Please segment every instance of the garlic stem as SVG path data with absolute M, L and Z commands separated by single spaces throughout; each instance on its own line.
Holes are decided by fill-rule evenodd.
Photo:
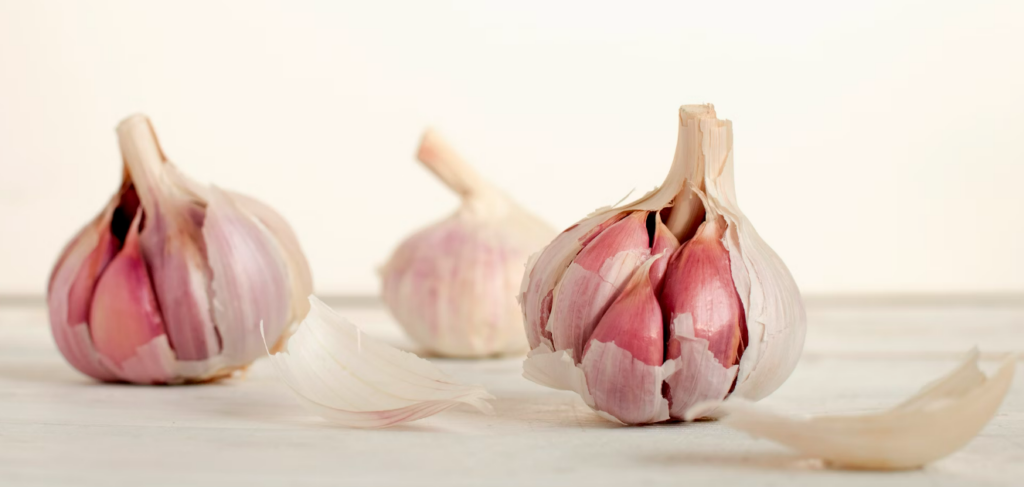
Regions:
M 120 122 L 117 128 L 117 132 L 127 174 L 135 184 L 136 188 L 144 207 L 155 208 L 159 197 L 154 192 L 160 191 L 159 180 L 161 176 L 157 168 L 168 160 L 163 152 L 151 123 L 145 115 L 136 114 Z
M 439 135 L 432 129 L 427 129 L 423 136 L 417 154 L 417 158 L 451 189 L 465 199 L 476 198 L 490 193 L 490 187 L 466 161 Z
M 696 185 L 699 190 L 704 191 L 704 173 L 705 169 L 704 150 L 702 146 L 704 128 L 721 129 L 718 125 L 713 105 L 686 105 L 680 108 L 679 114 L 681 122 L 675 157 L 673 163 L 673 171 L 680 170 L 685 171 L 685 181 L 673 201 L 673 206 L 665 225 L 682 242 L 692 237 L 703 220 L 705 211 L 704 204 L 690 185 Z M 708 120 L 713 122 L 702 127 L 702 120 Z

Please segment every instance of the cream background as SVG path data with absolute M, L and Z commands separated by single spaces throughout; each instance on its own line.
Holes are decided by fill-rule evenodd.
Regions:
M 805 293 L 1024 293 L 1024 60 L 1024 2 L 779 2 L 623 4 L 532 2 L 0 2 L 0 9 L 0 294 L 40 295 L 58 250 L 105 202 L 118 184 L 120 162 L 113 128 L 120 119 L 138 110 L 151 115 L 167 154 L 195 178 L 259 196 L 289 218 L 306 248 L 321 294 L 366 294 L 377 292 L 376 268 L 405 234 L 453 210 L 457 200 L 411 158 L 423 126 L 435 125 L 486 175 L 558 227 L 567 226 L 596 207 L 615 202 L 633 188 L 640 194 L 661 182 L 674 150 L 677 105 L 713 101 L 721 117 L 734 120 L 739 202 L 762 235 L 786 261 Z

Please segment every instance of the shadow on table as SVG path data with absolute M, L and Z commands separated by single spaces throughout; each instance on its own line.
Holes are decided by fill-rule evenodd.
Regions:
M 58 363 L 40 363 L 27 361 L 23 363 L 6 363 L 0 364 L 0 380 L 5 380 L 21 382 L 46 383 L 79 386 L 99 383 L 75 371 L 70 365 Z
M 655 464 L 662 467 L 671 466 L 699 466 L 741 468 L 793 471 L 817 471 L 827 469 L 821 460 L 801 456 L 794 453 L 780 452 L 713 452 L 688 450 L 684 451 L 668 452 L 654 456 L 648 455 L 639 458 L 639 462 Z

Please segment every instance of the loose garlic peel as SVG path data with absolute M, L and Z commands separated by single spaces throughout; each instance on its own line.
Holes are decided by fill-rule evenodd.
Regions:
M 523 267 L 531 253 L 541 248 L 556 233 L 548 225 L 520 207 L 507 196 L 484 180 L 431 129 L 423 135 L 417 158 L 463 200 L 455 214 L 414 234 L 401 243 L 381 270 L 383 300 L 396 319 L 414 340 L 432 352 L 443 356 L 476 357 L 526 352 L 527 346 L 522 330 L 522 319 L 515 297 Z
M 943 377 L 927 385 L 915 395 L 889 410 L 871 414 L 841 416 L 837 415 L 798 418 L 771 412 L 768 408 L 740 399 L 731 398 L 723 402 L 710 402 L 696 405 L 686 413 L 687 420 L 703 416 L 720 417 L 722 423 L 735 429 L 777 442 L 810 457 L 823 459 L 827 464 L 836 468 L 894 470 L 917 468 L 951 454 L 964 446 L 979 433 L 997 412 L 1012 383 L 1016 365 L 1016 356 L 1007 356 L 992 376 L 988 377 L 978 368 L 979 352 L 975 349 L 968 353 L 961 365 Z
M 358 327 L 346 320 L 314 296 L 309 296 L 310 311 L 280 352 L 271 354 L 271 362 L 299 401 L 312 412 L 332 422 L 355 428 L 383 428 L 428 417 L 463 404 L 470 405 L 487 414 L 493 413 L 492 405 L 485 401 L 494 399 L 483 387 L 459 384 L 429 362 L 410 353 L 399 350 L 362 333 Z
M 729 394 L 754 400 L 767 396 L 786 380 L 798 361 L 805 335 L 805 314 L 798 288 L 780 258 L 762 241 L 737 205 L 733 180 L 732 128 L 730 121 L 717 119 L 712 105 L 688 105 L 680 108 L 676 155 L 664 184 L 633 203 L 600 209 L 560 234 L 529 261 L 520 287 L 520 301 L 531 351 L 524 365 L 524 376 L 544 385 L 577 392 L 590 406 L 627 424 L 637 424 L 681 419 L 687 407 L 705 400 L 720 400 Z M 723 348 L 722 343 L 711 343 L 705 323 L 685 309 L 666 317 L 666 355 L 661 363 L 645 364 L 647 376 L 664 377 L 665 390 L 652 384 L 632 411 L 621 414 L 611 413 L 593 402 L 600 395 L 587 380 L 580 349 L 588 343 L 596 325 L 623 291 L 625 284 L 647 257 L 657 253 L 656 235 L 668 231 L 683 245 L 673 255 L 694 249 L 695 241 L 726 258 L 725 275 L 713 279 L 728 279 L 733 287 L 740 328 L 734 334 L 735 356 L 716 357 L 713 352 Z M 642 229 L 644 213 L 650 241 L 629 237 L 628 225 Z M 651 409 L 651 401 L 666 392 L 671 407 Z M 682 278 L 702 279 L 708 276 L 695 272 Z M 702 309 L 721 310 L 714 304 Z

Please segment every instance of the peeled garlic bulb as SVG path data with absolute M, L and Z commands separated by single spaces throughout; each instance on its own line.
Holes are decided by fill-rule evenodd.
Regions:
M 762 241 L 737 205 L 733 180 L 732 129 L 730 121 L 717 119 L 712 105 L 688 105 L 680 108 L 678 141 L 673 165 L 663 185 L 635 202 L 620 207 L 600 209 L 563 232 L 531 259 L 523 278 L 520 298 L 531 351 L 524 365 L 524 376 L 545 386 L 574 391 L 603 416 L 630 425 L 683 419 L 687 409 L 700 402 L 733 396 L 756 400 L 767 396 L 789 377 L 802 351 L 805 329 L 805 314 L 798 288 L 780 258 Z
M 458 357 L 476 357 L 526 351 L 526 341 L 522 331 L 522 317 L 515 299 L 523 267 L 531 253 L 541 248 L 556 233 L 548 225 L 522 209 L 501 192 L 483 180 L 433 131 L 426 131 L 416 156 L 451 189 L 460 195 L 463 204 L 455 214 L 440 222 L 417 232 L 401 243 L 382 270 L 383 299 L 397 320 L 418 343 L 437 354 Z
M 272 344 L 281 339 L 289 327 L 306 315 L 312 282 L 308 264 L 290 227 L 277 213 L 256 200 L 212 186 L 199 185 L 182 174 L 164 156 L 148 118 L 138 114 L 123 121 L 117 128 L 124 164 L 122 186 L 101 213 L 67 244 L 51 274 L 47 297 L 52 331 L 60 351 L 76 369 L 99 380 L 158 384 L 209 381 L 245 367 L 265 351 L 259 328 L 261 320 Z

